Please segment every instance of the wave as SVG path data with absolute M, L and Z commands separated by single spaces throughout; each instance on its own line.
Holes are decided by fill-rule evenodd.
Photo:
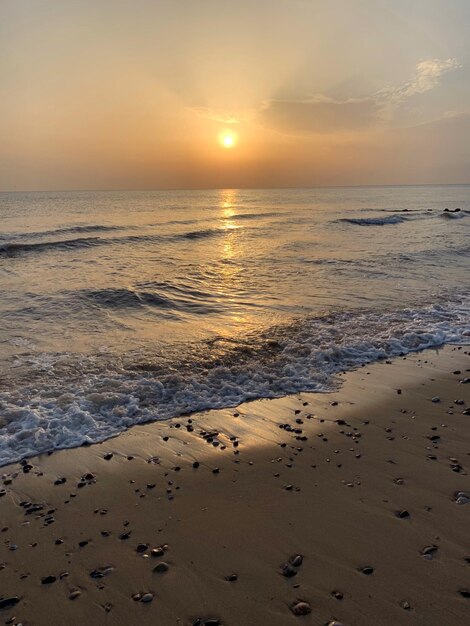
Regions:
M 0 465 L 48 451 L 102 441 L 136 424 L 169 418 L 202 410 L 234 406 L 244 401 L 262 397 L 276 397 L 303 391 L 331 391 L 338 383 L 337 374 L 371 362 L 449 343 L 470 343 L 470 297 L 463 296 L 444 303 L 382 313 L 371 311 L 334 313 L 326 316 L 305 318 L 239 339 L 217 338 L 211 341 L 167 347 L 165 352 L 158 348 L 137 351 L 120 356 L 101 353 L 90 355 L 66 354 L 32 354 L 16 359 L 26 373 L 24 384 L 17 380 L 16 388 L 9 380 L 8 389 L 0 393 L 2 424 L 0 428 Z
M 65 295 L 72 305 L 78 300 L 84 300 L 109 310 L 151 308 L 162 309 L 166 316 L 170 313 L 174 318 L 179 313 L 187 313 L 205 315 L 220 312 L 224 305 L 217 303 L 218 295 L 207 292 L 165 283 L 157 284 L 148 283 L 142 285 L 143 288 L 128 289 L 122 288 L 87 289 L 76 292 L 71 292 Z
M 406 221 L 408 219 L 403 216 L 394 215 L 392 216 L 381 217 L 359 218 L 342 218 L 337 220 L 337 222 L 347 223 L 356 225 L 365 226 L 375 226 L 391 224 L 398 224 Z
M 465 217 L 467 212 L 463 211 L 455 211 L 457 210 L 451 211 L 446 210 L 439 214 L 439 217 L 447 219 L 460 219 L 464 217 Z
M 217 236 L 222 234 L 226 234 L 226 229 L 214 228 L 210 228 L 208 229 L 191 231 L 184 233 L 171 236 L 174 239 L 201 239 L 209 237 Z
M 88 247 L 99 245 L 102 239 L 98 237 L 93 237 L 89 238 L 80 238 L 54 241 L 14 243 L 10 242 L 0 244 L 0 257 L 11 257 L 29 253 L 47 251 L 54 249 L 63 250 L 69 250 L 77 248 Z
M 264 213 L 245 213 L 235 214 L 221 218 L 221 219 L 226 220 L 236 220 L 234 219 L 241 220 L 252 220 L 266 218 L 276 217 L 281 216 L 286 214 L 279 212 L 266 212 Z
M 134 229 L 134 226 L 118 226 L 97 224 L 95 225 L 79 225 L 41 231 L 37 231 L 17 233 L 9 233 L 0 235 L 0 240 L 9 241 L 13 241 L 33 239 L 79 233 L 110 232 L 114 231 Z
M 158 243 L 185 240 L 197 240 L 215 236 L 226 235 L 228 231 L 224 228 L 213 228 L 168 235 L 149 234 L 141 235 L 131 235 L 119 237 L 87 237 L 31 242 L 22 242 L 10 241 L 0 243 L 0 257 L 13 257 L 25 254 L 45 252 L 54 250 L 57 251 L 67 251 L 76 249 L 103 246 L 136 243 Z

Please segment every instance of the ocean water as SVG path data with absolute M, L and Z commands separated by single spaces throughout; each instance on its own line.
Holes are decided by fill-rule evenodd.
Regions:
M 0 193 L 0 465 L 42 452 L 104 440 L 138 423 L 167 418 L 203 409 L 237 405 L 240 401 L 261 397 L 274 397 L 303 390 L 330 391 L 337 383 L 334 374 L 373 361 L 447 343 L 470 343 L 469 268 L 470 185 L 266 190 Z

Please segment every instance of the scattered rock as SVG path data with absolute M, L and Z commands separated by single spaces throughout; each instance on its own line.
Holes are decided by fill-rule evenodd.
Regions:
M 90 577 L 95 579 L 99 579 L 104 577 L 109 574 L 114 570 L 114 567 L 110 566 L 106 566 L 104 567 L 95 569 L 90 572 Z
M 136 552 L 138 553 L 142 553 L 146 551 L 148 548 L 149 546 L 147 545 L 149 544 L 139 543 L 136 548 Z
M 121 534 L 119 537 L 120 540 L 125 540 L 129 539 L 131 535 L 131 531 L 127 531 L 127 532 Z
M 438 546 L 434 545 L 429 545 L 431 546 L 427 546 L 421 550 L 421 555 L 427 560 L 432 560 L 437 552 L 438 550 Z
M 283 576 L 288 578 L 293 577 L 297 575 L 297 570 L 289 563 L 285 563 L 281 568 L 281 572 Z
M 54 583 L 57 579 L 55 576 L 51 575 L 50 575 L 41 579 L 41 583 L 44 584 L 50 584 Z
M 470 496 L 467 492 L 459 491 L 454 494 L 455 502 L 460 505 L 465 504 L 467 504 L 470 500 Z
M 168 564 L 164 562 L 160 562 L 153 568 L 153 572 L 158 573 L 165 573 L 169 570 L 169 566 Z
M 312 609 L 311 608 L 310 604 L 304 601 L 297 601 L 290 606 L 290 608 L 293 614 L 297 616 L 302 616 L 310 614 Z
M 300 567 L 302 565 L 303 561 L 303 556 L 301 555 L 295 555 L 291 557 L 290 556 L 289 562 L 292 566 L 296 567 Z
M 154 597 L 152 593 L 148 592 L 143 594 L 140 599 L 140 602 L 145 603 L 147 603 L 152 602 L 153 598 Z
M 4 598 L 0 600 L 0 609 L 8 609 L 14 606 L 19 602 L 20 602 L 20 598 L 17 596 L 12 596 L 10 597 Z

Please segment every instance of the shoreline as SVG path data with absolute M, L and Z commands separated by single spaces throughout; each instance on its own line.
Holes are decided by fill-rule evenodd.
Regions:
M 234 409 L 219 409 L 136 426 L 114 438 L 87 447 L 64 449 L 0 468 L 5 493 L 0 499 L 2 599 L 19 598 L 11 608 L 0 609 L 0 618 L 27 625 L 82 623 L 192 625 L 197 618 L 218 620 L 225 626 L 308 623 L 321 626 L 337 619 L 344 624 L 395 624 L 440 625 L 466 619 L 470 609 L 470 551 L 467 538 L 469 506 L 455 503 L 455 492 L 470 492 L 467 470 L 470 445 L 470 418 L 462 412 L 470 405 L 469 386 L 458 381 L 467 378 L 470 365 L 468 346 L 447 346 L 365 366 L 340 376 L 343 383 L 337 391 L 249 401 Z M 300 618 L 291 611 L 299 601 L 306 602 L 312 612 Z M 159 558 L 151 555 L 151 548 L 168 545 Z M 301 565 L 283 568 L 294 557 L 303 556 Z M 358 570 L 373 567 L 371 575 Z

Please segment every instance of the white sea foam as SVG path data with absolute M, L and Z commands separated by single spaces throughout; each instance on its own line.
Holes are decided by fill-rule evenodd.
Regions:
M 43 452 L 105 440 L 135 424 L 168 418 L 204 409 L 234 406 L 245 400 L 262 397 L 276 397 L 300 391 L 328 391 L 335 387 L 335 373 L 378 360 L 448 343 L 470 343 L 470 299 L 463 298 L 445 304 L 390 312 L 341 313 L 319 318 L 306 318 L 287 325 L 270 328 L 260 335 L 235 342 L 214 342 L 194 345 L 184 360 L 172 355 L 152 361 L 152 354 L 114 359 L 108 355 L 79 356 L 64 354 L 41 354 L 17 359 L 17 365 L 30 368 L 32 381 L 0 393 L 0 465 Z

